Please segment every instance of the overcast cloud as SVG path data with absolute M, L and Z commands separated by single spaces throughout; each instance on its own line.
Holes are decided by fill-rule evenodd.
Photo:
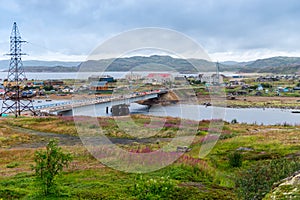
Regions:
M 189 36 L 201 45 L 214 60 L 248 60 L 279 55 L 300 56 L 300 1 L 296 0 L 205 0 L 176 0 L 172 1 L 152 0 L 51 0 L 28 0 L 24 1 L 18 0 L 0 0 L 0 53 L 4 55 L 9 49 L 9 37 L 13 22 L 17 22 L 23 39 L 26 39 L 29 43 L 24 45 L 24 51 L 30 54 L 25 59 L 70 60 L 84 60 L 89 53 L 104 41 L 121 32 L 136 28 L 149 27 L 157 27 L 173 29 Z M 2 55 L 0 59 L 7 59 Z

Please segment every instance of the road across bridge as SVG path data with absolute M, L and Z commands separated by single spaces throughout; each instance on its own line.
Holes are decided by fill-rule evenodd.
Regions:
M 131 103 L 136 102 L 142 100 L 151 99 L 159 97 L 159 95 L 167 93 L 169 91 L 163 90 L 154 90 L 156 91 L 144 92 L 137 93 L 126 95 L 115 96 L 109 97 L 102 97 L 83 99 L 74 100 L 66 102 L 56 103 L 46 105 L 36 106 L 35 107 L 36 110 L 38 110 L 43 113 L 58 114 L 62 112 L 65 112 L 73 110 L 75 108 L 77 108 L 89 106 L 97 104 L 101 104 L 103 107 L 103 109 L 107 109 L 117 105 L 120 105 L 124 104 L 128 105 Z

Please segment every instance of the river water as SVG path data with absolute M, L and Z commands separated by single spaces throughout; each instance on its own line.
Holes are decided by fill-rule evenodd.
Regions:
M 50 79 L 54 80 L 69 79 L 89 79 L 87 78 L 93 75 L 109 75 L 115 78 L 116 79 L 124 78 L 126 75 L 130 73 L 131 72 L 102 72 L 104 73 L 98 72 L 81 72 L 79 73 L 75 72 L 71 72 L 61 73 L 63 72 L 55 73 L 46 73 L 48 72 L 33 73 L 27 72 L 29 73 L 25 73 L 28 80 L 46 80 Z M 2 79 L 2 80 L 6 78 L 8 74 L 8 72 L 0 72 L 0 79 Z M 133 72 L 142 75 L 140 76 L 145 76 L 152 72 Z M 179 75 L 179 73 L 172 73 L 175 75 Z
M 149 112 L 145 113 L 148 114 L 160 116 L 164 116 L 181 117 L 182 113 L 178 110 L 185 110 L 184 112 L 185 118 L 196 120 L 209 119 L 213 119 L 220 118 L 230 123 L 234 118 L 240 123 L 257 124 L 271 125 L 282 124 L 288 123 L 286 124 L 296 125 L 296 124 L 300 125 L 300 114 L 290 112 L 293 110 L 286 109 L 282 109 L 266 108 L 267 109 L 259 108 L 222 108 L 206 107 L 202 105 L 180 105 L 182 106 L 174 105 L 163 107 L 163 109 L 159 107 L 152 107 Z M 216 111 L 222 114 L 213 114 Z M 195 114 L 195 111 L 198 111 L 198 114 Z
M 222 119 L 228 122 L 230 122 L 235 119 L 240 123 L 271 125 L 284 124 L 296 125 L 300 125 L 300 114 L 292 113 L 290 109 L 260 108 L 231 108 L 211 107 L 206 107 L 202 105 L 195 105 L 177 104 L 166 106 L 153 106 L 149 109 L 148 107 L 133 103 L 131 104 L 129 109 L 132 114 L 141 114 L 157 116 L 167 116 L 176 117 L 194 120 L 213 119 Z M 93 106 L 87 106 L 76 111 L 76 115 L 97 116 L 111 116 L 111 113 L 107 114 L 104 106 L 100 104 Z M 64 113 L 64 115 L 72 115 L 72 111 Z

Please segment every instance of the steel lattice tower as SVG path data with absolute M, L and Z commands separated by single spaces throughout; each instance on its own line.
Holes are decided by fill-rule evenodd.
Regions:
M 14 22 L 13 27 L 10 38 L 10 53 L 6 55 L 11 56 L 9 67 L 7 80 L 4 81 L 5 92 L 4 94 L 2 107 L 1 111 L 1 115 L 4 113 L 13 113 L 16 117 L 21 115 L 21 112 L 25 111 L 29 111 L 34 114 L 35 114 L 34 108 L 32 102 L 29 98 L 22 96 L 23 90 L 26 84 L 25 81 L 27 80 L 25 74 L 22 61 L 21 56 L 24 55 L 21 50 L 21 44 L 25 42 L 21 38 L 16 22 Z

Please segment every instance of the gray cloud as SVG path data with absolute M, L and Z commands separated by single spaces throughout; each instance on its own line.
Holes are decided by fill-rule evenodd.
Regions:
M 13 21 L 17 21 L 23 37 L 32 43 L 40 45 L 28 46 L 26 50 L 30 51 L 30 54 L 45 56 L 51 52 L 59 53 L 67 56 L 86 55 L 108 38 L 121 32 L 131 29 L 145 27 L 158 27 L 174 29 L 189 36 L 199 43 L 211 54 L 218 53 L 234 52 L 261 51 L 300 52 L 299 48 L 300 40 L 299 34 L 300 30 L 300 2 L 296 0 L 283 1 L 263 0 L 209 0 L 205 1 L 191 0 L 187 1 L 181 0 L 168 1 L 152 0 L 125 0 L 121 1 L 113 0 L 89 0 L 85 1 L 77 0 L 47 0 L 43 1 L 33 0 L 26 1 L 16 0 L 5 1 L 0 0 L 0 52 L 8 51 L 8 46 L 1 45 L 8 40 Z

